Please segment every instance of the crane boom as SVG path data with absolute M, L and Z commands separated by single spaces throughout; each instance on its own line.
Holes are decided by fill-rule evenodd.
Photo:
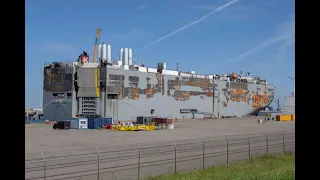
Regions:
M 96 61 L 96 59 L 97 53 L 96 55 L 97 52 L 98 40 L 100 36 L 100 34 L 101 28 L 98 28 L 96 32 L 96 38 L 94 48 L 93 63 L 97 62 Z

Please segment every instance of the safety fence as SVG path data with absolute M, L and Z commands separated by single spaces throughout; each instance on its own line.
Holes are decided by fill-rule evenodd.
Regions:
M 157 142 L 150 144 L 136 144 L 108 147 L 99 147 L 88 149 L 81 149 L 68 151 L 50 152 L 35 154 L 26 154 L 25 159 L 25 180 L 31 180 L 42 179 L 47 180 L 70 179 L 96 180 L 117 179 L 141 179 L 147 177 L 170 173 L 182 172 L 197 169 L 203 169 L 210 167 L 246 160 L 261 155 L 277 153 L 294 152 L 295 148 L 295 132 L 288 133 L 251 135 L 234 137 L 210 137 L 197 139 L 183 140 L 168 142 Z

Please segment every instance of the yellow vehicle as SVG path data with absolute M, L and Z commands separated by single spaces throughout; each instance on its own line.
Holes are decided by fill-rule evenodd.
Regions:
M 146 128 L 146 130 L 150 131 L 151 130 L 156 130 L 156 124 L 154 121 L 151 125 L 147 125 Z
M 113 131 L 133 131 L 148 130 L 146 131 L 156 130 L 156 126 L 155 123 L 152 123 L 152 125 L 138 125 L 131 122 L 125 122 L 127 123 L 122 123 L 118 125 L 114 125 L 112 128 Z

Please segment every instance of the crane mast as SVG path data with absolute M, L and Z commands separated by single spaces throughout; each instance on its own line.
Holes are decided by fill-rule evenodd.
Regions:
M 93 63 L 97 62 L 96 61 L 96 59 L 97 53 L 96 55 L 97 51 L 98 41 L 100 37 L 100 34 L 101 28 L 98 28 L 96 32 L 96 38 L 94 48 Z

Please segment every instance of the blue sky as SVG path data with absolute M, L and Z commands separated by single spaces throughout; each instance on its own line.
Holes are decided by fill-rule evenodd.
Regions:
M 55 61 L 75 61 L 80 53 L 85 50 L 93 54 L 96 29 L 101 27 L 100 41 L 112 45 L 112 60 L 119 60 L 119 48 L 129 47 L 133 49 L 133 57 L 147 66 L 156 67 L 156 62 L 167 62 L 167 67 L 174 70 L 178 61 L 180 70 L 185 71 L 193 70 L 199 73 L 222 73 L 251 71 L 251 74 L 263 78 L 267 78 L 269 83 L 275 84 L 277 88 L 277 97 L 282 105 L 285 95 L 291 95 L 293 88 L 293 82 L 285 75 L 294 76 L 295 62 L 294 47 L 295 42 L 294 38 L 295 26 L 294 0 L 241 0 L 185 28 L 155 43 L 152 43 L 178 29 L 198 20 L 205 15 L 231 0 L 124 0 L 57 0 L 53 1 L 29 0 L 26 4 L 26 45 L 25 106 L 29 108 L 42 108 L 43 64 Z M 153 44 L 143 49 L 151 43 Z

